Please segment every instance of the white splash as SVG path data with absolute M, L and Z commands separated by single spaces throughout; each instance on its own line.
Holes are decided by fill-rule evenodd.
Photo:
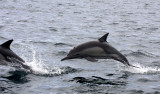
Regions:
M 139 68 L 131 67 L 126 67 L 122 68 L 121 72 L 122 71 L 126 71 L 132 73 L 138 73 L 142 74 L 149 73 L 155 73 L 160 72 L 160 68 L 158 67 L 151 67 L 142 65 L 138 63 L 137 64 L 133 64 L 133 65 L 138 67 Z
M 29 66 L 30 66 L 34 74 L 41 75 L 48 75 L 49 76 L 62 74 L 64 71 L 64 69 L 61 69 L 57 66 L 53 65 L 52 69 L 51 70 L 48 66 L 47 67 L 41 59 L 41 55 L 37 53 L 35 49 L 32 47 L 26 47 L 24 48 L 28 48 L 28 51 L 29 49 L 32 55 L 31 57 L 30 55 L 31 59 L 31 60 L 28 59 L 27 61 L 27 59 L 29 56 L 27 58 L 23 55 L 22 57 L 24 58 L 26 62 L 24 63 Z
M 41 56 L 38 55 L 37 55 L 35 50 L 31 50 L 33 51 L 33 55 L 32 58 L 33 56 L 32 62 L 27 63 L 32 69 L 35 74 L 49 75 L 60 74 L 64 71 L 58 67 L 55 66 L 51 69 L 44 64 L 41 60 Z M 38 56 L 38 60 L 36 57 Z

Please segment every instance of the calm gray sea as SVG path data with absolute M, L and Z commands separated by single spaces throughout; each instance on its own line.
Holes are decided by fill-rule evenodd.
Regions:
M 34 71 L 33 73 L 26 73 L 25 71 L 17 70 L 12 67 L 0 65 L 0 94 L 160 94 L 160 0 L 0 0 L 0 44 L 10 39 L 15 39 L 10 48 L 27 62 L 25 63 L 30 66 Z M 100 60 L 94 63 L 83 59 L 70 60 L 61 62 L 60 60 L 75 46 L 82 43 L 93 40 L 96 40 L 109 31 L 109 35 L 107 41 L 114 47 L 127 57 L 130 63 L 141 68 L 127 68 L 122 63 L 112 60 Z

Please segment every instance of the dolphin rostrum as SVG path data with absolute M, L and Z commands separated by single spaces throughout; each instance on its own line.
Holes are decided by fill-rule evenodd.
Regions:
M 70 59 L 74 59 L 79 58 L 79 59 L 84 58 L 88 60 L 89 61 L 94 62 L 99 61 L 96 59 L 112 59 L 122 62 L 124 65 L 136 67 L 137 66 L 134 66 L 130 64 L 129 63 L 126 57 L 123 55 L 117 50 L 108 43 L 106 39 L 107 39 L 109 33 L 108 33 L 104 35 L 100 38 L 99 39 L 98 41 L 92 41 L 81 44 L 75 47 L 71 50 L 70 51 L 68 55 L 62 59 L 60 60 L 62 61 Z
M 30 69 L 31 68 L 23 63 L 26 62 L 17 55 L 10 49 L 10 46 L 13 40 L 9 40 L 0 45 L 0 65 L 10 65 L 14 67 L 22 67 L 26 69 Z

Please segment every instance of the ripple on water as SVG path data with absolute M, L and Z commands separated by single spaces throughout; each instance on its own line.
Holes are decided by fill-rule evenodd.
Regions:
M 156 57 L 156 55 L 146 52 L 143 52 L 139 50 L 138 51 L 129 53 L 128 56 L 143 57 L 143 56 L 152 57 Z
M 151 29 L 149 30 L 155 31 L 159 29 L 160 28 L 154 27 L 148 29 Z
M 78 83 L 92 85 L 126 85 L 126 82 L 122 81 L 116 80 L 107 79 L 95 76 L 91 76 L 93 77 L 88 78 L 90 77 L 85 77 L 87 78 L 83 77 L 75 77 L 71 80 L 69 81 L 74 81 Z
M 136 94 L 143 94 L 145 92 L 141 90 L 130 90 L 131 93 Z
M 17 70 L 13 71 L 9 71 L 9 76 L 3 76 L 2 78 L 8 79 L 9 80 L 14 83 L 21 84 L 22 84 L 26 83 L 30 81 L 29 78 L 26 77 L 29 73 L 23 70 Z
M 6 90 L 8 88 L 2 87 L 0 87 L 0 92 L 1 94 L 1 90 L 2 92 Z
M 1 39 L 9 40 L 8 39 L 2 36 L 0 36 Z
M 108 79 L 96 76 L 91 76 L 93 77 L 75 77 L 71 79 L 73 80 L 69 80 L 72 82 L 73 81 L 80 84 L 77 86 L 75 86 L 71 89 L 74 90 L 74 91 L 79 93 L 92 94 L 109 94 L 107 93 L 112 94 L 117 94 L 117 90 L 119 92 L 123 92 L 123 90 L 127 83 L 125 82 L 127 81 L 122 81 L 119 79 Z
M 53 27 L 49 27 L 50 32 L 51 31 L 55 31 L 54 32 L 58 31 L 57 28 Z
M 56 54 L 59 55 L 67 55 L 67 52 L 63 51 L 60 51 Z
M 0 25 L 0 29 L 1 29 L 5 26 Z
M 145 82 L 143 83 L 147 82 L 151 82 L 152 80 L 145 78 L 141 78 L 137 80 L 140 82 Z
M 54 45 L 59 47 L 62 46 L 72 46 L 64 43 L 55 43 Z

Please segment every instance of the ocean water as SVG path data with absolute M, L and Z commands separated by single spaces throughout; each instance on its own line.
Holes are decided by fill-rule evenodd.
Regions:
M 14 39 L 11 48 L 15 53 L 25 60 L 27 65 L 31 67 L 33 71 L 32 73 L 23 70 L 19 70 L 9 66 L 0 65 L 0 94 L 160 94 L 160 28 L 160 2 L 157 0 L 0 0 L 0 44 L 10 39 Z M 89 41 L 98 39 L 109 31 L 109 35 L 107 41 L 114 47 L 126 56 L 130 63 L 141 68 L 125 67 L 122 63 L 112 60 L 107 60 L 103 59 L 93 63 L 83 59 L 68 60 L 61 62 L 61 59 L 66 56 L 70 49 L 79 44 Z

